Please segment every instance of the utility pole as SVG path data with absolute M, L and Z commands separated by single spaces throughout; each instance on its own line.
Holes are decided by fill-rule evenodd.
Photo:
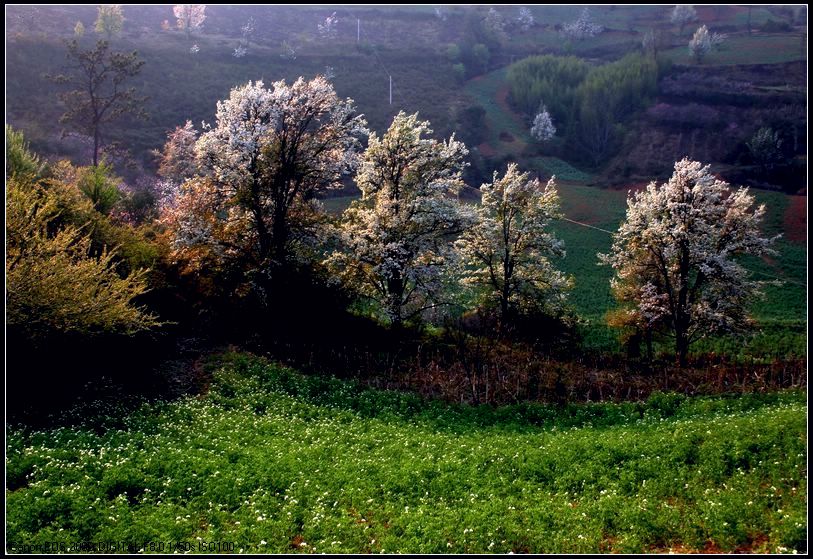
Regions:
M 389 103 L 391 106 L 392 102 L 392 78 L 390 74 L 389 79 Z

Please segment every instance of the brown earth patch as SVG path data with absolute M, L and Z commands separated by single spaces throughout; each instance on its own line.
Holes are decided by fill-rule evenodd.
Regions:
M 788 240 L 801 244 L 805 244 L 807 240 L 807 232 L 806 228 L 807 220 L 807 210 L 806 195 L 804 196 L 791 196 L 791 202 L 784 214 L 784 223 L 785 235 Z
M 496 156 L 496 150 L 489 144 L 484 142 L 477 146 L 478 149 L 482 155 L 482 156 L 488 158 Z
M 698 20 L 704 22 L 725 22 L 734 18 L 739 13 L 747 12 L 747 8 L 736 6 L 696 6 L 696 11 L 698 15 Z

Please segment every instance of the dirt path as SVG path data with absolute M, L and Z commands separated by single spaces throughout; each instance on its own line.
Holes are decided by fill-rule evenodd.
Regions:
M 509 85 L 504 85 L 496 93 L 495 99 L 500 109 L 507 115 L 523 130 L 526 126 L 523 118 L 515 112 L 508 102 L 509 90 Z

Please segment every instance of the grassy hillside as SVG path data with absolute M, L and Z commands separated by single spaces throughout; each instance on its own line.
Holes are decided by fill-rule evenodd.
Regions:
M 118 541 L 146 551 L 144 542 L 162 542 L 165 551 L 206 550 L 207 542 L 233 542 L 232 552 L 424 552 L 428 553 L 745 551 L 750 552 L 806 551 L 805 395 L 798 392 L 743 396 L 735 399 L 655 395 L 645 403 L 575 405 L 562 408 L 537 404 L 499 408 L 450 406 L 411 395 L 365 389 L 345 381 L 309 378 L 243 354 L 230 354 L 211 362 L 214 375 L 208 395 L 171 402 L 145 403 L 133 413 L 99 406 L 77 412 L 78 425 L 37 431 L 11 429 L 7 452 L 7 540 L 12 551 L 36 544 Z
M 577 312 L 584 320 L 587 347 L 618 349 L 614 333 L 602 326 L 602 317 L 612 303 L 608 282 L 610 270 L 596 266 L 595 253 L 609 250 L 610 235 L 586 225 L 614 231 L 624 214 L 625 192 L 590 188 L 584 185 L 613 185 L 626 188 L 670 175 L 672 162 L 686 155 L 708 163 L 753 185 L 772 186 L 748 167 L 745 143 L 760 126 L 781 128 L 785 146 L 804 153 L 806 141 L 802 100 L 807 80 L 797 61 L 803 55 L 798 35 L 806 14 L 781 7 L 698 6 L 699 21 L 730 36 L 721 50 L 711 53 L 702 65 L 686 64 L 690 25 L 681 34 L 668 21 L 669 6 L 591 6 L 592 18 L 605 27 L 605 33 L 580 41 L 563 41 L 560 26 L 579 17 L 580 6 L 532 6 L 536 26 L 524 32 L 511 24 L 518 7 L 498 8 L 510 31 L 503 40 L 490 44 L 490 70 L 461 84 L 455 80 L 446 47 L 471 41 L 471 23 L 481 21 L 488 7 L 449 7 L 442 21 L 431 7 L 271 7 L 259 11 L 245 6 L 210 6 L 204 32 L 188 40 L 178 31 L 161 31 L 161 21 L 171 17 L 170 6 L 125 9 L 125 31 L 112 45 L 117 49 L 138 49 L 146 64 L 133 85 L 148 96 L 148 122 L 123 122 L 107 130 L 107 139 L 123 141 L 149 171 L 152 166 L 149 150 L 160 147 L 167 131 L 187 120 L 212 122 L 217 101 L 227 96 L 232 86 L 251 80 L 290 80 L 332 70 L 337 93 L 354 99 L 374 130 L 383 131 L 399 110 L 416 111 L 431 122 L 438 138 L 460 131 L 456 116 L 468 106 L 485 109 L 483 142 L 469 146 L 485 177 L 509 160 L 544 177 L 556 174 L 566 217 L 585 225 L 564 221 L 555 226 L 569 253 L 560 266 L 577 280 L 571 299 Z M 623 124 L 627 137 L 619 153 L 602 168 L 588 171 L 555 140 L 541 147 L 529 137 L 527 121 L 511 109 L 505 77 L 508 63 L 533 53 L 576 54 L 598 65 L 640 48 L 640 37 L 651 28 L 660 32 L 662 54 L 679 65 L 661 83 L 659 96 L 650 108 Z M 65 61 L 63 39 L 71 36 L 74 22 L 83 20 L 90 45 L 95 10 L 92 6 L 10 7 L 7 34 L 7 122 L 24 131 L 36 151 L 70 156 L 82 163 L 89 161 L 88 148 L 74 137 L 61 140 L 56 89 L 43 76 L 61 70 Z M 773 259 L 744 261 L 757 278 L 785 280 L 784 286 L 767 285 L 767 297 L 753 308 L 764 334 L 745 345 L 737 339 L 696 346 L 699 351 L 721 350 L 752 355 L 764 350 L 770 356 L 805 353 L 806 319 L 806 214 L 798 209 L 800 198 L 757 190 L 757 198 L 768 205 L 770 234 L 784 233 Z M 240 37 L 240 28 L 250 15 L 257 18 L 257 31 L 245 58 L 232 56 Z M 806 192 L 806 157 L 795 157 L 795 175 L 786 181 L 789 192 Z M 340 21 L 336 39 L 319 38 L 316 25 L 335 10 Z M 780 33 L 765 33 L 758 29 L 770 21 L 797 26 Z M 350 197 L 325 200 L 327 211 L 338 213 L 350 203 Z M 296 47 L 296 59 L 282 58 L 284 41 Z M 389 74 L 394 77 L 393 104 L 389 104 Z M 198 55 L 188 52 L 192 42 L 200 46 Z

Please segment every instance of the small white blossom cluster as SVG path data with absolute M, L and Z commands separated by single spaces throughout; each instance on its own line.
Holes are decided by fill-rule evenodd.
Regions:
M 286 60 L 292 61 L 297 58 L 297 54 L 295 48 L 286 41 L 283 41 L 282 46 L 283 51 L 280 55 L 280 57 Z
M 541 112 L 536 115 L 534 119 L 533 124 L 530 130 L 531 136 L 535 139 L 541 142 L 547 142 L 555 136 L 556 130 L 549 113 L 543 104 Z
M 712 47 L 719 50 L 727 39 L 729 35 L 721 33 L 713 32 L 710 37 L 710 42 Z
M 233 56 L 236 58 L 240 58 L 244 57 L 247 53 L 248 52 L 246 48 L 241 45 L 239 45 L 239 46 L 235 48 L 233 52 Z
M 202 29 L 206 17 L 205 13 L 206 5 L 177 5 L 173 7 L 173 13 L 177 21 L 177 26 L 179 30 L 189 33 Z
M 200 51 L 200 47 L 196 44 L 195 44 L 190 47 L 189 52 L 192 54 L 196 54 Z
M 698 62 L 710 51 L 712 46 L 711 37 L 706 26 L 704 24 L 695 32 L 688 46 L 690 55 Z
M 249 17 L 246 24 L 241 27 L 242 36 L 246 42 L 252 37 L 255 30 L 255 21 L 253 17 Z
M 527 31 L 536 24 L 533 16 L 530 10 L 526 7 L 522 7 L 519 9 L 519 13 L 516 19 L 517 23 L 522 31 Z
M 670 13 L 670 21 L 674 24 L 678 25 L 682 27 L 689 22 L 697 20 L 697 13 L 693 6 L 689 5 L 676 5 Z
M 603 31 L 603 27 L 592 22 L 589 10 L 586 6 L 577 20 L 573 22 L 562 25 L 562 32 L 564 36 L 571 39 L 581 40 L 592 37 L 599 34 Z
M 495 8 L 491 7 L 484 18 L 484 26 L 499 39 L 506 39 L 505 24 L 504 18 Z
M 324 22 L 317 24 L 319 34 L 323 39 L 330 40 L 337 38 L 338 34 L 338 18 L 335 11 L 331 15 L 325 18 Z

